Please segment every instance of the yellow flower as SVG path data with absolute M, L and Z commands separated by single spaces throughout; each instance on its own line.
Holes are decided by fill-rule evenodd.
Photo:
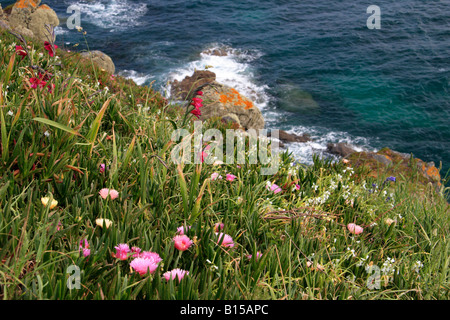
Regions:
M 50 198 L 48 197 L 44 197 L 42 198 L 41 199 L 41 203 L 45 206 L 47 206 Z M 57 200 L 53 199 L 50 206 L 50 209 L 52 209 L 57 206 L 58 202 Z
M 104 219 L 100 218 L 95 220 L 97 221 L 96 222 L 97 226 L 103 227 L 103 224 L 105 224 L 106 228 L 108 228 L 112 225 L 112 221 L 108 219 Z

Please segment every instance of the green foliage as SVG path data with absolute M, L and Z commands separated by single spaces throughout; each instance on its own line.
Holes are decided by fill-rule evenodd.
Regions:
M 342 164 L 316 158 L 311 166 L 300 165 L 286 152 L 280 154 L 280 168 L 274 176 L 260 175 L 261 163 L 251 164 L 247 152 L 245 164 L 174 164 L 170 157 L 175 144 L 171 139 L 173 131 L 180 128 L 193 132 L 193 121 L 186 121 L 185 112 L 172 105 L 150 87 L 141 87 L 126 79 L 111 76 L 97 69 L 93 73 L 91 61 L 83 61 L 77 53 L 57 51 L 58 57 L 50 58 L 40 44 L 29 43 L 28 56 L 23 60 L 15 54 L 15 38 L 3 32 L 0 45 L 1 156 L 0 201 L 0 298 L 8 299 L 449 299 L 450 260 L 449 205 L 435 190 L 419 188 L 407 177 L 398 177 L 396 182 L 386 181 L 386 177 L 370 178 L 363 169 L 351 169 Z M 155 273 L 141 276 L 130 269 L 131 256 L 126 261 L 115 258 L 115 246 L 121 243 L 158 253 L 163 259 Z M 192 226 L 185 233 L 194 243 L 187 251 L 181 252 L 174 247 L 173 239 L 179 226 Z M 38 70 L 30 66 L 39 66 L 52 76 L 46 81 L 56 87 L 31 88 L 30 78 L 39 77 Z M 70 289 L 67 285 L 72 264 L 81 270 L 81 289 Z M 223 232 L 233 237 L 234 246 L 229 248 L 218 242 L 216 223 L 224 223 Z M 190 272 L 184 279 L 166 281 L 162 275 L 177 267 Z M 103 199 L 98 193 L 103 187 L 120 191 L 117 199 Z M 224 132 L 228 127 L 213 119 L 204 124 L 203 130 L 216 128 Z M 356 223 L 364 228 L 363 234 L 351 235 L 346 227 L 347 223 Z M 89 242 L 90 256 L 84 257 L 79 246 L 84 238 Z M 59 201 L 55 207 L 40 201 L 44 196 Z M 99 218 L 112 220 L 110 227 L 96 225 Z M 268 182 L 279 186 L 283 191 L 275 193 L 267 188 Z M 229 172 L 237 177 L 233 182 L 224 179 Z M 371 286 L 371 279 L 378 279 L 379 290 Z M 224 178 L 210 179 L 215 172 Z

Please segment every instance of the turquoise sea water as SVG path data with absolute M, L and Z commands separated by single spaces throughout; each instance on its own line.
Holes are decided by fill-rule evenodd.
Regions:
M 120 74 L 131 77 L 140 84 L 148 84 L 155 80 L 153 87 L 166 91 L 168 80 L 179 79 L 206 65 L 212 65 L 220 81 L 232 85 L 256 101 L 267 121 L 267 127 L 283 129 L 293 132 L 311 134 L 315 142 L 289 146 L 295 155 L 305 162 L 309 162 L 313 153 L 323 153 L 327 142 L 345 141 L 362 149 L 375 150 L 386 146 L 401 152 L 411 153 L 426 161 L 443 162 L 443 171 L 450 169 L 450 110 L 449 87 L 450 63 L 450 1 L 401 0 L 397 1 L 317 1 L 251 0 L 244 3 L 228 0 L 199 1 L 113 0 L 69 1 L 46 0 L 58 14 L 62 22 L 57 31 L 57 42 L 69 48 L 77 42 L 83 48 L 83 41 L 78 32 L 66 28 L 67 6 L 76 4 L 81 10 L 81 25 L 88 33 L 87 38 L 91 49 L 100 49 L 112 57 Z M 381 29 L 368 29 L 366 22 L 370 15 L 365 10 L 374 3 L 381 8 Z M 200 53 L 213 48 L 223 48 L 229 52 L 228 57 L 217 57 Z

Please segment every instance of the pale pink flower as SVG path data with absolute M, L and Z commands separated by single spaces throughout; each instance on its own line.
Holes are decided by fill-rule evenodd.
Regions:
M 214 227 L 214 231 L 217 233 L 224 229 L 224 223 L 216 223 Z
M 282 190 L 278 185 L 274 184 L 272 184 L 270 188 L 272 192 L 273 190 L 274 194 L 281 192 Z
M 158 253 L 149 251 L 145 251 L 141 253 L 140 253 L 139 257 L 141 258 L 150 259 L 154 261 L 156 263 L 158 263 L 162 261 L 162 259 L 159 255 Z
M 100 190 L 99 193 L 102 198 L 105 199 L 110 195 L 110 196 L 112 200 L 116 199 L 119 195 L 118 191 L 117 191 L 113 189 L 104 188 Z
M 158 266 L 158 265 L 153 259 L 139 258 L 141 257 L 137 258 L 136 258 L 132 261 L 131 261 L 130 265 L 134 270 L 136 272 L 143 276 L 147 274 L 147 272 L 154 273 Z
M 179 235 L 184 235 L 185 233 L 184 226 L 181 226 L 177 228 L 177 233 L 181 234 Z M 191 226 L 187 226 L 186 230 L 187 228 L 186 233 L 190 228 L 191 230 Z
M 119 245 L 115 247 L 116 251 L 115 257 L 121 260 L 126 260 L 128 257 L 128 253 L 132 251 L 130 249 L 128 245 L 129 244 L 119 244 Z
M 177 277 L 180 282 L 184 277 L 184 276 L 189 274 L 189 272 L 178 268 L 170 271 L 168 271 L 163 274 L 164 278 L 168 281 L 171 279 L 175 280 Z
M 350 233 L 355 234 L 357 235 L 362 233 L 363 232 L 363 228 L 362 227 L 357 225 L 353 223 L 349 223 L 347 226 L 347 230 L 348 229 Z
M 91 251 L 90 250 L 90 249 L 85 248 L 81 249 L 83 250 L 83 255 L 84 257 L 88 257 L 89 256 Z
M 235 181 L 233 180 L 237 178 L 235 175 L 231 174 L 227 174 L 226 176 L 226 180 L 231 181 Z
M 175 247 L 176 248 L 181 251 L 184 251 L 188 249 L 193 243 L 193 241 L 189 239 L 189 237 L 185 235 L 178 235 L 173 238 L 173 239 Z
M 211 175 L 211 181 L 213 181 L 217 179 L 222 179 L 222 176 L 219 175 L 219 173 L 215 172 L 212 174 Z
M 220 242 L 222 246 L 225 247 L 234 247 L 234 243 L 232 238 L 230 235 L 222 233 L 216 233 L 217 237 L 218 235 L 218 239 L 217 243 L 219 244 Z

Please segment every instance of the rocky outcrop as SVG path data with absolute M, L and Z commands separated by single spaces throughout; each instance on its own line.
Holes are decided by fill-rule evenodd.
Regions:
M 101 69 L 111 74 L 115 74 L 115 66 L 113 61 L 109 56 L 104 53 L 100 51 L 96 50 L 96 51 L 84 52 L 83 51 L 82 56 L 89 59 L 92 59 L 93 63 L 95 64 Z
M 414 176 L 415 173 L 418 173 L 417 177 L 419 182 L 425 185 L 430 183 L 438 190 L 442 187 L 440 172 L 433 162 L 426 162 L 420 159 L 411 157 L 411 155 L 397 152 L 388 148 L 384 148 L 376 152 L 355 152 L 348 156 L 347 158 L 352 166 L 357 167 L 364 166 L 368 171 L 367 175 L 369 176 L 376 177 L 381 174 L 386 174 L 394 176 L 402 175 L 405 176 Z
M 206 70 L 200 71 L 195 71 L 192 76 L 186 76 L 182 81 L 174 80 L 171 84 L 171 96 L 176 100 L 187 100 L 188 96 L 197 91 L 197 89 L 203 86 L 216 80 L 216 74 L 210 71 Z
M 301 143 L 305 143 L 311 141 L 312 141 L 311 137 L 307 134 L 298 135 L 289 133 L 283 130 L 278 130 L 278 139 L 286 143 L 295 143 L 293 142 Z M 271 136 L 271 134 L 269 131 L 268 136 Z
M 327 152 L 331 154 L 337 155 L 345 158 L 346 157 L 355 152 L 357 151 L 354 149 L 349 145 L 345 143 L 338 143 L 332 144 L 334 143 L 329 143 L 327 146 Z
M 210 118 L 217 117 L 221 118 L 228 117 L 231 119 L 238 119 L 240 125 L 245 129 L 264 129 L 265 122 L 260 110 L 255 106 L 251 100 L 241 94 L 235 89 L 225 85 L 218 83 L 215 81 L 202 87 L 203 97 L 203 107 L 201 107 L 202 114 L 200 117 L 201 120 L 205 120 Z
M 53 42 L 55 37 L 47 30 L 46 26 L 55 27 L 59 25 L 59 20 L 54 10 L 53 10 L 48 6 L 44 4 L 40 6 L 41 0 L 19 0 L 14 5 L 8 18 L 9 26 L 16 32 L 25 36 L 32 37 L 42 42 L 48 41 Z

